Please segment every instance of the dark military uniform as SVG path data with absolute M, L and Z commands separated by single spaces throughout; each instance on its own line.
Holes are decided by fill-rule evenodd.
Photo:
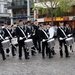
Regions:
M 68 49 L 66 45 L 66 42 L 65 42 L 65 37 L 67 37 L 64 35 L 64 33 L 66 34 L 66 30 L 64 26 L 63 27 L 58 27 L 58 29 L 57 29 L 57 36 L 58 36 L 58 40 L 59 40 L 59 46 L 60 46 L 60 57 L 63 57 L 62 44 L 64 44 L 64 47 L 65 47 L 65 57 L 69 57 L 69 52 L 68 52 Z M 62 40 L 60 38 L 63 38 Z M 63 30 L 63 32 L 61 30 Z M 63 32 L 65 32 L 63 33 Z
M 1 43 L 3 40 L 4 39 L 0 37 L 0 52 L 2 55 L 2 59 L 5 60 L 6 58 L 5 59 L 5 54 L 3 48 L 2 47 L 2 43 Z M 4 33 L 2 29 L 0 29 L 0 34 L 3 38 L 4 34 Z
M 47 40 L 48 40 L 48 34 L 47 33 L 48 31 L 47 29 L 42 29 L 40 33 L 41 34 L 41 40 L 42 40 L 42 57 L 45 58 L 45 47 L 46 47 L 46 55 L 49 55 L 49 58 L 52 58 L 52 56 L 51 56 L 51 51 L 50 48 L 48 46 Z M 47 34 L 47 36 L 46 35 Z M 45 32 L 45 33 L 44 32 Z M 45 34 L 46 33 L 46 34 Z
M 28 52 L 27 54 L 26 50 L 24 43 L 24 40 L 26 40 L 26 37 L 25 38 L 24 33 L 26 35 L 25 32 L 26 34 L 25 29 L 26 31 L 25 26 L 18 26 L 16 29 L 16 34 L 18 38 L 19 50 L 19 59 L 21 59 L 22 55 L 22 48 L 23 46 L 25 57 L 25 59 L 29 59 L 28 56 Z M 22 32 L 23 30 L 24 34 Z M 22 30 L 22 31 L 21 32 L 21 30 Z M 21 38 L 22 38 L 22 39 L 21 40 Z
M 5 34 L 4 33 L 4 37 L 5 39 L 7 36 L 10 41 L 11 43 L 11 39 L 14 37 L 12 37 L 13 33 L 13 29 L 11 28 L 4 28 L 3 30 Z M 12 46 L 12 56 L 15 56 L 15 49 L 13 45 Z M 9 50 L 9 49 L 6 50 L 8 54 Z
M 34 57 L 35 53 L 35 49 L 36 51 L 35 44 L 35 37 L 33 36 L 35 36 L 34 32 L 34 28 L 31 24 L 31 26 L 27 26 L 27 36 L 30 35 L 28 38 L 28 39 L 32 39 L 34 44 L 34 46 L 30 49 L 33 49 L 31 52 Z

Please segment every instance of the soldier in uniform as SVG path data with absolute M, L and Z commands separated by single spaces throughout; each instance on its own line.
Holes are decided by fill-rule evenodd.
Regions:
M 4 39 L 4 33 L 2 29 L 2 26 L 0 24 L 0 52 L 2 56 L 2 59 L 5 60 L 6 58 L 5 59 L 5 54 L 3 48 L 2 47 L 2 43 L 1 43 Z
M 72 31 L 70 26 L 68 22 L 65 24 L 66 28 L 66 33 L 67 37 L 72 37 Z M 73 53 L 73 51 L 72 46 L 71 44 L 70 49 Z
M 36 52 L 35 43 L 35 36 L 34 38 L 35 34 L 34 27 L 31 25 L 34 25 L 30 23 L 32 22 L 28 21 L 27 24 L 27 33 L 28 39 L 32 39 L 34 44 L 34 46 L 30 49 L 34 49 L 31 51 L 33 57 L 34 55 L 35 57 L 35 52 L 36 54 L 35 50 Z
M 49 47 L 48 48 L 48 43 L 47 43 L 49 35 L 48 36 L 48 32 L 46 24 L 44 24 L 42 29 L 41 30 L 40 34 L 41 34 L 42 46 L 42 58 L 45 58 L 45 46 L 46 48 L 46 55 L 50 57 L 48 58 L 52 58 L 51 51 Z
M 22 46 L 24 50 L 25 59 L 29 59 L 26 49 L 24 44 L 24 40 L 26 40 L 26 37 L 27 39 L 25 32 L 26 34 L 25 29 L 26 31 L 24 24 L 23 26 L 23 21 L 21 20 L 19 20 L 19 24 L 16 28 L 16 34 L 18 39 L 19 49 L 19 59 L 22 59 Z
M 13 39 L 13 29 L 11 27 L 10 23 L 8 23 L 4 25 L 5 27 L 4 29 L 3 27 L 4 34 L 4 38 L 7 39 L 7 37 L 10 41 L 11 42 L 12 37 Z M 14 46 L 12 44 L 12 56 L 13 56 L 17 55 L 15 53 Z M 7 49 L 6 52 L 9 53 L 9 49 Z M 8 54 L 8 56 L 9 56 L 9 55 Z
M 37 49 L 38 51 L 39 49 L 39 48 L 37 44 L 37 41 L 39 43 L 38 33 L 39 25 L 38 21 L 36 20 L 35 20 L 32 26 L 33 26 L 34 30 L 34 41 L 33 39 L 34 43 L 34 44 Z
M 57 30 L 57 34 L 59 42 L 60 50 L 60 57 L 62 58 L 63 57 L 62 44 L 64 44 L 65 50 L 65 56 L 66 58 L 70 57 L 69 54 L 68 49 L 66 45 L 65 39 L 67 38 L 66 35 L 66 29 L 64 25 L 64 22 L 60 22 L 59 25 L 60 25 Z

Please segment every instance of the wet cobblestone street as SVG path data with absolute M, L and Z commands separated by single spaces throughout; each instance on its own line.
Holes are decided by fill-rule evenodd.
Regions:
M 18 58 L 18 52 L 16 52 L 17 55 L 14 57 L 13 57 L 10 55 L 9 57 L 5 57 L 7 58 L 4 62 L 2 59 L 0 54 L 0 75 L 75 75 L 75 50 L 72 54 L 70 51 L 70 56 L 72 57 L 68 58 L 65 58 L 65 54 L 63 58 L 60 58 L 59 53 L 58 45 L 55 46 L 56 55 L 52 58 L 50 60 L 46 55 L 46 58 L 44 59 L 42 59 L 42 55 L 37 53 L 37 55 L 35 56 L 30 56 L 32 57 L 28 60 L 24 59 L 24 55 L 22 58 L 22 60 L 19 60 Z M 74 45 L 75 45 L 74 43 L 73 47 L 73 51 L 75 49 Z

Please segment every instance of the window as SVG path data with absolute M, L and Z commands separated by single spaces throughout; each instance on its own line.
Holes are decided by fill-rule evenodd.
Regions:
M 4 11 L 4 13 L 7 13 L 7 8 L 5 8 Z
M 16 5 L 22 5 L 26 4 L 27 0 L 13 0 L 13 3 Z
M 22 0 L 21 3 L 21 5 L 27 4 L 27 0 Z
M 21 5 L 21 1 L 19 0 L 17 0 L 17 5 Z
M 17 4 L 17 0 L 13 0 L 12 5 L 16 5 Z
M 7 8 L 7 4 L 4 4 L 4 8 Z

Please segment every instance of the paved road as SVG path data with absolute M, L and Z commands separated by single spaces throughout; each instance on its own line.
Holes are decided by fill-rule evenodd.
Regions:
M 11 54 L 9 58 L 8 56 L 7 58 L 4 62 L 2 59 L 0 54 L 0 75 L 75 75 L 75 50 L 72 54 L 71 52 L 70 55 L 72 57 L 68 58 L 65 58 L 65 54 L 63 58 L 60 58 L 59 54 L 58 43 L 57 41 L 56 44 L 55 49 L 57 54 L 53 57 L 55 58 L 50 59 L 47 57 L 44 59 L 42 59 L 42 55 L 41 54 L 37 54 L 37 55 L 32 57 L 31 55 L 31 58 L 29 60 L 25 60 L 23 55 L 22 60 L 19 60 L 18 57 L 18 53 L 16 52 L 17 53 L 16 57 L 12 57 Z M 73 44 L 73 49 L 75 49 L 74 45 Z

